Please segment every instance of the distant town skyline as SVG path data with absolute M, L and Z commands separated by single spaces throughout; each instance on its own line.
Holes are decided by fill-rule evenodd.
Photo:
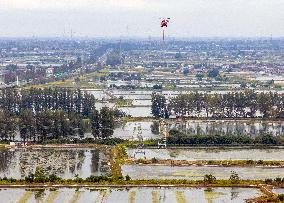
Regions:
M 140 37 L 148 38 L 148 36 L 157 37 L 161 36 L 161 30 L 159 23 L 161 17 L 171 17 L 171 21 L 167 30 L 166 35 L 173 37 L 181 37 L 185 38 L 200 37 L 284 37 L 284 1 L 278 0 L 180 0 L 176 1 L 172 0 L 69 0 L 0 0 L 0 37 L 72 37 L 125 37 L 129 38 Z

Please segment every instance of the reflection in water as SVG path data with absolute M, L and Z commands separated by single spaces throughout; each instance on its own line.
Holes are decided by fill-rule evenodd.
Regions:
M 35 166 L 42 166 L 46 174 L 53 174 L 60 175 L 66 172 L 73 174 L 77 174 L 77 172 L 81 170 L 85 157 L 84 156 L 84 151 L 80 150 L 26 150 L 19 154 L 19 162 L 20 172 L 22 177 L 35 172 Z
M 110 173 L 110 168 L 108 164 L 110 157 L 110 153 L 106 151 L 102 151 L 98 149 L 91 150 L 89 149 L 15 149 L 14 151 L 5 149 L 0 150 L 0 177 L 5 177 L 22 178 L 26 176 L 31 173 L 34 173 L 37 166 L 41 166 L 45 171 L 46 175 L 55 174 L 63 178 L 73 178 L 77 173 L 80 177 L 85 178 L 91 175 L 104 175 Z
M 151 131 L 154 135 L 158 135 L 161 133 L 159 131 L 160 125 L 158 121 L 154 121 L 152 125 L 151 126 Z
M 98 171 L 99 167 L 99 157 L 100 159 L 99 154 L 99 150 L 93 150 L 91 151 L 92 157 L 91 171 L 94 172 Z
M 96 171 L 100 175 L 110 174 L 111 169 L 110 166 L 110 154 L 104 153 L 103 154 L 100 150 L 96 149 L 91 151 L 92 156 L 91 171 L 92 173 L 96 173 Z
M 127 202 L 131 203 L 135 203 L 135 198 L 136 192 L 135 191 L 131 191 L 130 193 L 129 191 L 129 201 Z M 152 202 L 154 203 L 154 201 Z
M 45 189 L 37 189 L 32 191 L 34 191 L 34 197 L 37 202 L 43 202 L 45 195 L 46 197 Z
M 20 195 L 18 196 L 20 197 L 18 201 L 19 203 L 23 203 L 28 202 L 29 199 L 33 196 L 33 192 L 31 191 L 25 191 Z M 2 200 L 5 199 L 5 194 L 3 195 L 1 195 Z M 8 202 L 7 200 L 6 202 Z
M 235 120 L 189 120 L 185 122 L 174 122 L 170 124 L 170 128 L 179 130 L 185 133 L 189 134 L 218 135 L 245 135 L 254 137 L 255 136 L 263 134 L 282 135 L 284 134 L 284 121 L 270 121 L 272 122 L 264 121 Z M 132 139 L 135 126 L 141 126 L 142 130 L 142 135 L 144 139 L 154 139 L 161 138 L 159 131 L 159 122 L 155 121 L 153 122 L 147 121 L 142 122 L 129 122 L 121 123 L 115 126 L 113 137 L 116 137 L 124 139 Z
M 165 190 L 154 190 L 151 192 L 152 202 L 153 203 L 166 202 L 166 195 Z
M 45 201 L 43 202 L 48 203 L 54 202 L 57 197 L 58 197 L 59 193 L 59 192 L 55 190 L 56 191 L 53 190 L 51 191 L 50 192 L 47 196 Z
M 2 150 L 0 152 L 0 171 L 6 171 L 10 168 L 8 167 L 13 167 L 12 164 L 13 166 L 13 162 L 15 159 L 15 153 L 14 151 Z
M 207 202 L 209 203 L 213 203 L 215 199 L 217 199 L 224 195 L 226 195 L 226 194 L 222 192 L 217 192 L 213 190 L 215 189 L 210 188 L 206 188 L 204 191 L 204 196 Z
M 239 190 L 235 188 L 232 188 L 231 191 L 231 200 L 237 199 L 239 196 Z
M 184 194 L 184 191 L 176 191 L 176 199 L 178 203 L 186 203 L 187 202 Z
M 262 134 L 283 135 L 284 133 L 284 122 L 278 121 L 273 122 L 261 121 L 247 121 L 243 120 L 243 121 L 239 120 L 235 121 L 235 120 L 189 120 L 185 122 L 177 122 L 170 125 L 171 129 L 177 129 L 187 134 L 192 134 L 217 135 L 215 134 L 222 135 L 243 135 L 254 136 Z

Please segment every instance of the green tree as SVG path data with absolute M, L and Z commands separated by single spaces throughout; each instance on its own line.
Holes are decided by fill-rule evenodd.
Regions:
M 0 138 L 5 141 L 14 141 L 14 139 L 16 132 L 16 122 L 14 117 L 12 116 L 11 116 L 10 112 L 6 111 L 0 111 Z
M 168 118 L 169 116 L 168 106 L 167 105 L 165 96 L 157 93 L 153 93 L 152 96 L 152 104 L 151 108 L 152 114 L 153 114 L 155 118 Z
M 203 73 L 198 73 L 194 76 L 196 77 L 198 81 L 202 81 L 202 80 L 205 76 L 205 74 Z
M 97 139 L 101 138 L 101 127 L 100 122 L 101 124 L 100 118 L 101 118 L 99 113 L 95 108 L 92 112 L 91 116 L 90 114 L 90 119 L 92 131 L 92 135 Z
M 44 182 L 46 178 L 45 176 L 45 172 L 43 167 L 41 166 L 37 166 L 35 170 L 34 179 L 34 181 L 39 182 Z
M 206 174 L 204 177 L 204 183 L 207 184 L 211 184 L 215 182 L 216 181 L 216 177 L 211 174 Z
M 113 132 L 114 126 L 114 115 L 113 111 L 106 107 L 103 107 L 100 112 L 100 116 L 101 132 L 101 137 L 104 139 L 110 138 L 112 135 L 114 131 Z
M 232 183 L 239 183 L 240 179 L 239 175 L 234 171 L 231 171 L 231 174 L 229 180 L 231 180 Z
M 36 129 L 36 124 L 34 116 L 31 110 L 27 109 L 22 109 L 19 116 L 19 130 L 21 138 L 24 142 L 24 143 L 28 140 L 32 140 L 34 135 L 35 135 Z
M 207 72 L 208 77 L 214 78 L 218 76 L 219 76 L 219 70 L 216 68 L 214 68 L 210 70 Z
M 37 115 L 36 116 L 36 130 L 39 142 L 40 141 L 44 141 L 51 137 L 54 131 L 54 125 L 53 112 L 50 110 L 43 110 L 45 111 L 41 112 Z

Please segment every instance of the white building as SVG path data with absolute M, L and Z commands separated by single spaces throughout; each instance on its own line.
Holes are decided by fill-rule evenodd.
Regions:
M 46 77 L 52 77 L 54 74 L 54 68 L 50 67 L 46 69 Z

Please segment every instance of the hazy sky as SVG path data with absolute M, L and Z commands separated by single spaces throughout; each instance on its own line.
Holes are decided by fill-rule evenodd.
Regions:
M 159 26 L 159 17 L 171 17 L 171 22 L 167 30 L 167 34 L 174 37 L 246 37 L 275 36 L 284 36 L 284 0 L 0 0 L 0 37 L 34 36 L 51 37 L 55 36 L 60 37 L 64 35 L 69 36 L 72 28 L 75 36 L 104 37 L 146 37 L 151 36 L 156 37 L 161 35 L 161 30 Z

